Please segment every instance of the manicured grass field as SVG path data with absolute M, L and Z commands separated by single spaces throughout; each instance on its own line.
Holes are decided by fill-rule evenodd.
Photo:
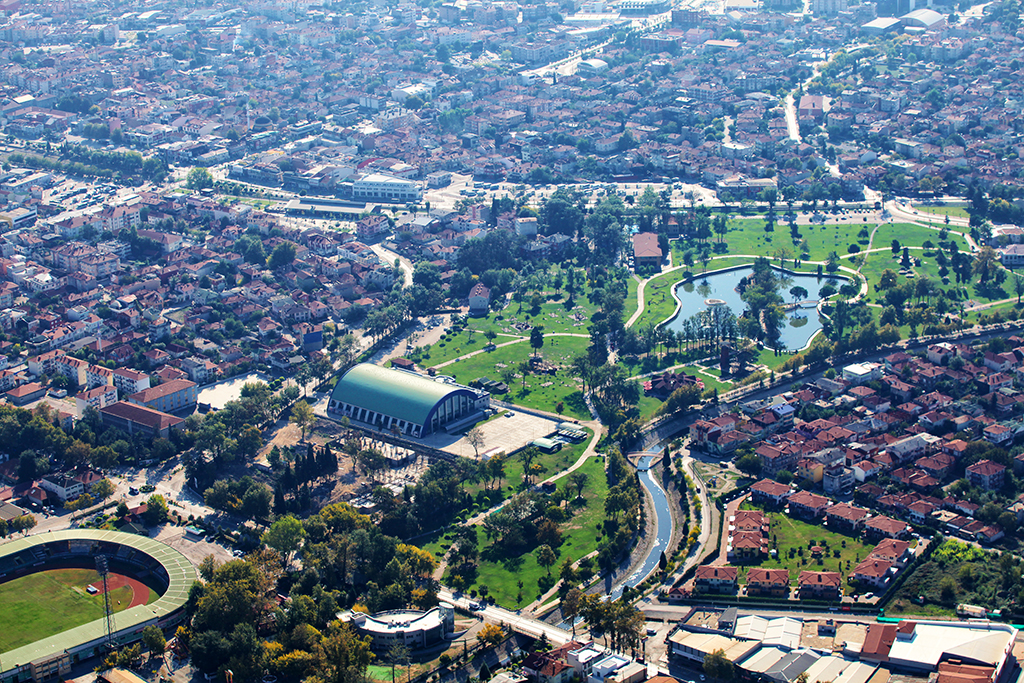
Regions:
M 497 398 L 534 409 L 556 412 L 559 403 L 563 404 L 564 415 L 581 419 L 591 419 L 582 401 L 567 400 L 570 395 L 581 390 L 581 386 L 569 370 L 559 370 L 556 375 L 536 374 L 527 374 L 525 391 L 518 369 L 520 363 L 527 360 L 534 351 L 527 340 L 519 343 L 503 347 L 455 362 L 440 369 L 441 374 L 454 376 L 458 382 L 466 384 L 477 378 L 486 377 L 500 381 L 505 367 L 511 367 L 518 375 L 511 381 L 509 393 Z M 589 344 L 589 337 L 546 336 L 539 354 L 547 361 L 561 368 L 569 364 L 573 356 L 584 352 Z M 431 358 L 423 362 L 428 367 L 437 363 L 435 356 L 431 351 Z M 462 348 L 462 355 L 475 348 Z
M 542 326 L 545 333 L 562 332 L 586 334 L 597 307 L 584 296 L 577 296 L 572 307 L 567 307 L 567 295 L 551 292 L 538 309 L 533 309 L 528 300 L 524 300 L 521 307 L 514 301 L 498 313 L 491 312 L 484 317 L 473 317 L 468 320 L 468 327 L 482 333 L 492 329 L 496 334 L 524 336 L 529 336 L 531 329 L 535 326 Z
M 940 240 L 941 228 L 929 228 L 912 224 L 899 223 L 897 224 L 886 224 L 880 227 L 876 233 L 873 244 L 873 248 L 886 248 L 890 246 L 893 239 L 897 239 L 902 246 L 921 247 L 925 241 L 931 241 L 936 246 Z M 956 228 L 949 231 L 947 239 L 955 242 L 961 252 L 969 252 L 970 248 L 968 243 L 961 233 L 962 229 Z
M 644 293 L 645 303 L 644 311 L 635 322 L 633 328 L 642 329 L 650 325 L 656 325 L 666 320 L 675 312 L 677 304 L 671 292 L 671 288 L 678 282 L 683 279 L 683 270 L 676 270 L 659 275 L 647 282 Z M 699 269 L 699 265 L 694 267 Z
M 778 249 L 786 249 L 792 255 L 799 255 L 799 239 L 795 245 L 786 221 L 780 218 L 775 225 L 773 232 L 764 232 L 765 221 L 762 217 L 755 219 L 735 219 L 728 222 L 729 231 L 725 236 L 724 240 L 728 246 L 727 254 L 762 255 L 772 257 Z M 841 254 L 847 253 L 848 244 L 857 243 L 859 231 L 866 228 L 869 232 L 875 227 L 875 223 L 864 222 L 864 217 L 856 214 L 836 223 L 821 225 L 799 225 L 798 230 L 802 240 L 806 240 L 809 251 L 808 260 L 825 260 L 831 250 Z
M 763 365 L 772 370 L 777 370 L 793 355 L 789 353 L 782 353 L 777 355 L 772 349 L 766 347 L 759 352 L 756 362 L 758 364 Z M 817 313 L 812 314 L 817 315 Z
M 538 564 L 534 552 L 536 545 L 532 540 L 522 554 L 512 557 L 498 558 L 481 530 L 479 536 L 481 543 L 481 558 L 474 587 L 487 586 L 489 595 L 500 605 L 515 609 L 531 602 L 541 594 L 537 582 L 547 574 L 547 570 Z M 558 560 L 551 570 L 555 575 L 567 556 L 577 560 L 597 549 L 597 540 L 600 535 L 599 526 L 604 521 L 604 503 L 608 490 L 604 469 L 603 457 L 592 457 L 578 471 L 586 474 L 588 479 L 583 495 L 583 503 L 569 508 L 575 511 L 571 518 L 559 526 L 563 541 L 557 550 Z M 559 481 L 559 488 L 565 489 L 568 477 Z M 520 591 L 517 584 L 522 581 L 522 600 L 518 599 Z
M 385 683 L 392 683 L 396 678 L 400 678 L 405 668 L 401 667 L 396 667 L 394 677 L 392 674 L 392 667 L 373 664 L 368 666 L 367 671 L 367 678 Z
M 905 275 L 898 274 L 901 256 L 893 257 L 891 251 L 887 249 L 868 254 L 860 273 L 867 278 L 869 284 L 868 303 L 877 303 L 883 300 L 875 287 L 885 269 L 891 269 L 897 273 L 897 285 L 907 281 Z M 910 257 L 922 260 L 922 266 L 913 266 L 914 279 L 925 277 L 931 280 L 933 284 L 946 291 L 958 288 L 951 275 L 948 284 L 943 283 L 934 254 L 934 250 L 924 251 L 920 249 L 910 249 Z M 1000 291 L 994 292 L 995 296 L 986 296 L 979 291 L 977 278 L 969 283 L 958 287 L 966 292 L 968 298 L 980 303 L 986 303 L 1015 296 L 1011 277 L 1007 277 Z M 956 302 L 951 302 L 951 310 L 957 310 Z M 917 246 L 908 242 L 906 246 Z M 933 306 L 936 301 L 933 296 Z
M 89 595 L 84 588 L 99 579 L 97 572 L 89 569 L 55 569 L 18 578 L 0 585 L 0 653 L 12 650 L 103 617 L 104 611 L 103 595 Z M 111 591 L 111 601 L 115 612 L 128 608 L 133 590 L 126 586 Z M 151 588 L 148 603 L 159 597 Z
M 947 215 L 952 217 L 969 218 L 966 208 L 949 206 L 926 206 L 916 205 L 912 208 L 920 213 L 925 214 L 932 214 L 943 218 Z
M 635 278 L 630 277 L 627 282 L 628 287 L 627 290 L 628 291 L 625 302 L 623 316 L 623 321 L 628 321 L 630 317 L 634 314 L 638 307 L 638 303 L 637 291 L 639 283 Z
M 471 352 L 483 349 L 489 342 L 482 334 L 470 328 L 457 333 L 450 332 L 440 341 L 430 346 L 428 350 L 418 353 L 414 352 L 413 356 L 417 363 L 425 367 L 432 367 L 444 362 L 449 361 Z M 494 344 L 499 344 L 514 340 L 516 337 L 506 336 L 500 336 L 495 338 Z
M 820 525 L 813 525 L 777 512 L 771 512 L 771 534 L 770 541 L 774 540 L 778 551 L 776 559 L 768 558 L 755 565 L 741 566 L 741 582 L 745 581 L 748 566 L 758 566 L 764 568 L 784 568 L 789 570 L 791 585 L 796 586 L 800 571 L 839 571 L 843 576 L 844 581 L 860 561 L 865 559 L 874 546 L 865 544 L 856 538 L 830 531 Z M 813 544 L 828 548 L 820 561 L 811 557 L 810 548 Z M 803 556 L 798 553 L 802 548 Z M 790 557 L 791 549 L 795 553 Z

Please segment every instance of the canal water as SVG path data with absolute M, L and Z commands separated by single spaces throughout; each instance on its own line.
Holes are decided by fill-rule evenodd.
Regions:
M 611 599 L 615 600 L 621 596 L 625 586 L 634 587 L 642 582 L 658 568 L 661 553 L 668 548 L 672 533 L 673 525 L 667 494 L 655 478 L 650 468 L 659 456 L 650 455 L 640 458 L 637 466 L 639 479 L 642 486 L 650 493 L 656 514 L 656 538 L 649 554 L 642 565 L 635 571 L 620 585 L 611 592 Z
M 828 282 L 837 290 L 846 282 L 846 278 L 831 276 L 818 277 L 814 275 L 788 273 L 789 283 L 779 290 L 786 303 L 803 303 L 804 305 L 788 312 L 781 330 L 780 340 L 784 343 L 786 349 L 796 350 L 804 347 L 815 332 L 822 328 L 815 306 L 820 298 L 819 290 Z M 725 302 L 737 317 L 747 308 L 737 290 L 740 280 L 752 273 L 752 268 L 742 268 L 695 277 L 690 282 L 680 282 L 675 287 L 675 294 L 681 303 L 674 317 L 665 323 L 665 327 L 674 331 L 680 331 L 684 320 L 709 307 L 706 300 L 715 299 Z M 807 289 L 807 296 L 797 300 L 788 290 L 797 286 Z

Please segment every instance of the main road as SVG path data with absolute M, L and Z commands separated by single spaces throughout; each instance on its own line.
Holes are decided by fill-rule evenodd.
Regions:
M 476 603 L 461 593 L 455 594 L 443 587 L 438 593 L 439 598 L 456 606 L 469 611 L 473 611 L 486 622 L 507 626 L 516 632 L 539 639 L 545 636 L 550 643 L 557 646 L 563 645 L 572 639 L 572 633 L 551 624 L 487 603 L 479 603 L 482 609 L 472 610 L 472 603 Z

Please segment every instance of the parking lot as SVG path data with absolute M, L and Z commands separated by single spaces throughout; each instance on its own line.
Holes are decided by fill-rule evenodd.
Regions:
M 502 452 L 508 453 L 526 445 L 535 439 L 549 435 L 555 431 L 558 422 L 552 419 L 516 411 L 500 410 L 499 415 L 483 423 L 478 423 L 478 427 L 483 434 L 484 443 L 477 451 L 468 441 L 465 435 L 434 434 L 420 440 L 426 445 L 460 456 L 471 458 L 487 456 Z M 508 412 L 512 413 L 512 417 L 503 417 Z

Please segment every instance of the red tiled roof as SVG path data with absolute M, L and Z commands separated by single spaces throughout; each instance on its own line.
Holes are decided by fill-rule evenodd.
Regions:
M 839 587 L 842 583 L 842 577 L 840 573 L 827 571 L 820 572 L 816 571 L 801 571 L 798 578 L 798 583 L 800 587 L 809 586 L 816 586 Z
M 767 569 L 759 567 L 753 567 L 748 570 L 747 579 L 748 584 L 780 586 L 785 586 L 789 584 L 789 572 L 785 569 Z
M 738 568 L 729 566 L 720 566 L 704 565 L 697 567 L 695 575 L 696 579 L 727 581 L 736 581 L 738 577 Z
M 897 628 L 895 624 L 881 624 L 876 623 L 869 624 L 864 643 L 861 649 L 861 654 L 866 655 L 873 656 L 878 659 L 887 660 L 889 652 L 896 638 Z

